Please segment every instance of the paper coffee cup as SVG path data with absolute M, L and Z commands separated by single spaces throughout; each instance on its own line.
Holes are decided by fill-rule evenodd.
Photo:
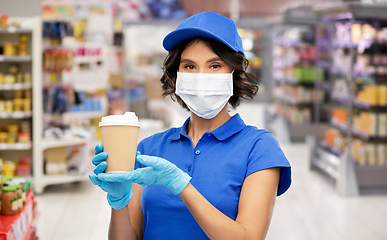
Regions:
M 112 173 L 132 171 L 134 169 L 137 147 L 139 129 L 140 125 L 137 117 L 134 112 L 127 112 L 123 115 L 110 115 L 102 118 L 102 120 L 99 124 L 103 148 L 103 151 L 108 153 L 106 173 Z

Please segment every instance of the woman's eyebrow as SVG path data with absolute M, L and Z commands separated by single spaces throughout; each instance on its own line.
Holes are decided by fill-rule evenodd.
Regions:
M 182 63 L 195 63 L 195 62 L 189 59 L 183 59 L 179 62 Z
M 213 58 L 208 60 L 207 63 L 213 62 L 216 61 L 224 61 L 219 57 L 215 57 Z M 195 62 L 189 59 L 181 59 L 180 63 L 195 63 Z
M 217 61 L 224 61 L 219 57 L 215 57 L 207 61 L 207 63 Z

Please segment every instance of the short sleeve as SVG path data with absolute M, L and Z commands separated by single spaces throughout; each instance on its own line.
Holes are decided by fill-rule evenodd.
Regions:
M 272 133 L 267 132 L 262 134 L 261 134 L 255 143 L 249 155 L 248 159 L 247 176 L 255 172 L 266 169 L 276 167 L 280 167 L 280 177 L 277 192 L 277 196 L 282 195 L 290 187 L 291 183 L 291 167 L 289 162 L 283 152 L 277 140 Z

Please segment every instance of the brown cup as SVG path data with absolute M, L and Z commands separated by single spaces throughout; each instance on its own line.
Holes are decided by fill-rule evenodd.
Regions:
M 102 143 L 104 152 L 107 152 L 108 156 L 107 160 L 107 167 L 105 172 L 112 173 L 132 171 L 134 169 L 137 147 L 139 128 L 140 126 L 137 117 L 134 112 L 127 112 L 123 115 L 111 115 L 103 118 L 99 125 L 100 126 Z

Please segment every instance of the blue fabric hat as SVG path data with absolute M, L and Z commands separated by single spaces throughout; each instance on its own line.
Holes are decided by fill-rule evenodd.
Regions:
M 222 42 L 233 50 L 237 52 L 241 52 L 245 55 L 243 50 L 242 41 L 237 31 L 237 28 L 234 21 L 222 15 L 210 11 L 206 11 L 194 15 L 186 19 L 180 23 L 176 30 L 173 31 L 166 36 L 163 41 L 163 46 L 167 51 L 171 51 L 174 47 L 182 41 L 186 39 L 197 37 L 204 37 L 216 40 Z

